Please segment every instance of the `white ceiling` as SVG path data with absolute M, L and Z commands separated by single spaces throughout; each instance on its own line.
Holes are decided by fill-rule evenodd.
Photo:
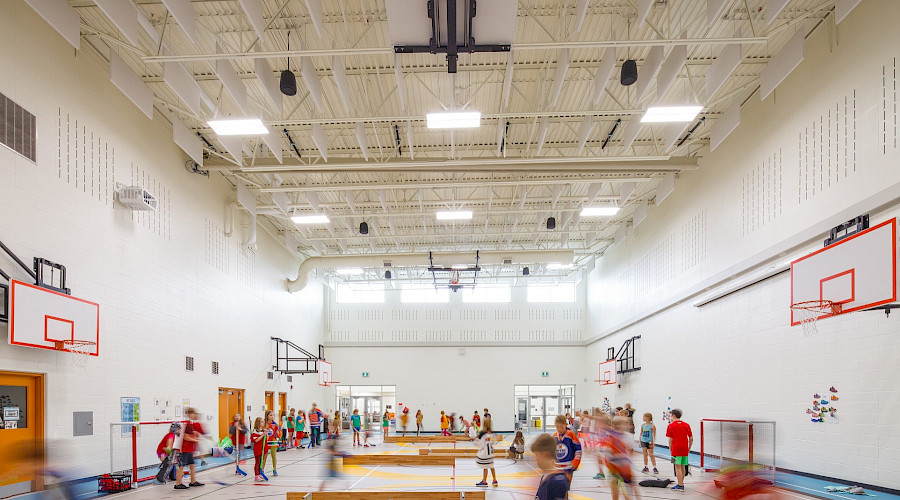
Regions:
M 759 72 L 796 31 L 813 31 L 834 9 L 834 0 L 790 0 L 774 19 L 767 18 L 767 0 L 590 0 L 578 31 L 581 0 L 518 0 L 512 53 L 460 54 L 458 74 L 447 74 L 445 55 L 394 54 L 384 0 L 165 0 L 137 0 L 135 4 L 147 27 L 133 44 L 91 0 L 69 0 L 82 18 L 82 42 L 108 60 L 110 52 L 119 54 L 153 91 L 157 117 L 179 120 L 210 142 L 203 168 L 247 186 L 256 198 L 263 228 L 286 239 L 288 246 L 306 256 L 319 255 L 474 250 L 574 249 L 579 260 L 600 254 L 614 242 L 617 231 L 634 224 L 634 213 L 656 203 L 658 186 L 665 175 L 698 168 L 698 160 L 708 149 L 710 128 L 731 103 L 751 98 L 759 87 Z M 267 140 L 285 156 L 278 162 L 261 139 L 252 137 L 226 147 L 205 124 L 212 117 L 245 116 L 215 73 L 217 59 L 231 64 L 247 92 L 247 109 L 264 120 L 273 134 Z M 675 126 L 635 124 L 647 105 L 701 103 L 705 119 L 682 145 L 678 145 L 692 123 Z M 481 128 L 454 132 L 425 129 L 425 113 L 443 109 L 480 110 L 483 115 Z M 266 61 L 275 80 L 288 63 L 297 75 L 298 94 L 275 106 L 256 73 L 260 61 Z M 705 77 L 712 63 L 730 43 L 741 42 L 741 61 L 714 95 L 706 95 Z M 661 95 L 644 62 L 661 51 L 664 59 L 684 45 L 687 64 L 674 66 L 674 83 Z M 181 64 L 199 85 L 199 104 L 187 102 L 163 79 L 163 64 Z M 333 221 L 327 226 L 297 228 L 282 208 L 301 213 L 326 213 Z M 579 218 L 582 205 L 617 204 L 623 209 L 613 218 Z M 636 58 L 640 76 L 637 84 L 625 88 L 617 82 L 622 61 Z M 611 79 L 595 85 L 594 78 L 609 47 L 616 46 L 616 60 Z M 435 210 L 472 209 L 474 219 L 457 223 L 435 221 Z M 196 26 L 192 41 L 167 10 L 166 4 L 176 7 L 182 19 L 193 10 Z M 333 70 L 336 63 L 344 66 L 350 95 L 345 104 Z M 261 41 L 242 5 L 262 10 Z M 315 144 L 312 129 L 320 126 L 327 144 Z M 618 120 L 622 120 L 605 149 L 600 146 Z M 285 128 L 297 144 L 299 158 L 282 133 Z M 708 9 L 722 3 L 722 10 L 708 23 Z M 650 4 L 645 20 L 638 25 L 638 9 Z M 359 222 L 369 223 L 370 235 L 358 235 Z M 322 96 L 309 95 L 320 85 L 308 81 L 314 75 L 322 87 Z M 556 217 L 556 230 L 545 229 L 548 216 Z M 243 149 L 238 159 L 228 152 Z M 560 90 L 554 105 L 554 86 Z

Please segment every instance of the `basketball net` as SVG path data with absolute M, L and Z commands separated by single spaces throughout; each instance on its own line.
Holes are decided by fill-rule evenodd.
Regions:
M 797 314 L 805 336 L 810 336 L 818 333 L 817 326 L 817 320 L 822 317 L 832 316 L 841 312 L 841 304 L 836 304 L 829 300 L 814 300 L 796 303 L 791 305 L 791 309 Z
M 70 353 L 72 356 L 74 367 L 85 368 L 96 343 L 91 341 L 73 340 L 55 341 L 55 346 L 57 350 Z

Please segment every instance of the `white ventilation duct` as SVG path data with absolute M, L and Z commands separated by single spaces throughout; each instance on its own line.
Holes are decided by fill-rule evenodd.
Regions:
M 319 269 L 344 268 L 361 268 L 384 267 L 387 262 L 391 267 L 426 266 L 430 265 L 428 253 L 405 253 L 399 254 L 365 255 L 352 255 L 321 257 L 311 257 L 302 262 L 298 271 L 298 277 L 294 280 L 287 280 L 287 287 L 290 292 L 297 292 L 304 289 L 312 272 Z M 479 265 L 501 265 L 509 261 L 514 265 L 555 263 L 562 264 L 573 264 L 575 255 L 572 250 L 556 250 L 551 251 L 513 252 L 492 251 L 479 253 Z M 476 262 L 476 252 L 432 253 L 435 266 L 450 267 L 461 262 Z

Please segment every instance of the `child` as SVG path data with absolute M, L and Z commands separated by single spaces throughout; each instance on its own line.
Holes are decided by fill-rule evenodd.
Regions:
M 167 434 L 162 439 L 157 448 L 157 455 L 161 462 L 160 468 L 156 478 L 157 482 L 164 483 L 167 476 L 171 479 L 174 479 L 175 470 L 172 468 L 174 445 L 176 434 L 180 432 L 181 424 L 177 423 L 172 423 Z
M 685 468 L 688 464 L 688 457 L 693 441 L 692 432 L 689 424 L 681 420 L 682 415 L 682 411 L 676 408 L 670 411 L 673 421 L 668 425 L 666 435 L 669 439 L 669 449 L 675 465 L 677 484 L 670 489 L 677 491 L 684 491 L 684 484 Z
M 497 487 L 498 483 L 494 466 L 494 456 L 493 437 L 491 432 L 492 428 L 491 418 L 485 418 L 483 428 L 477 439 L 478 447 L 478 451 L 476 455 L 476 464 L 483 469 L 483 480 L 475 485 L 487 487 L 487 481 L 488 470 L 490 470 L 493 479 L 492 486 Z
M 194 460 L 194 453 L 201 436 L 204 434 L 202 426 L 198 420 L 198 415 L 193 408 L 186 408 L 185 415 L 190 420 L 186 425 L 181 437 L 180 449 L 177 445 L 174 447 L 180 451 L 180 456 L 178 466 L 176 470 L 176 484 L 173 489 L 187 489 L 191 487 L 203 486 L 204 485 L 196 480 L 196 472 Z M 190 482 L 187 486 L 182 483 L 184 473 L 182 468 L 189 465 L 190 478 Z
M 606 461 L 606 451 L 605 447 L 606 439 L 606 435 L 609 430 L 610 424 L 610 419 L 608 415 L 595 408 L 594 413 L 592 433 L 598 450 L 598 472 L 592 479 L 605 479 L 604 469 L 604 465 Z
M 421 411 L 422 410 L 417 410 L 416 417 L 415 415 L 416 420 L 417 430 L 416 436 L 419 436 L 421 431 L 422 431 L 423 415 Z
M 556 469 L 555 460 L 557 447 L 554 438 L 547 434 L 541 434 L 534 442 L 531 447 L 538 468 L 542 474 L 535 498 L 537 500 L 566 500 L 570 484 L 568 477 L 563 472 Z
M 317 408 L 316 403 L 312 403 L 312 407 L 307 416 L 310 430 L 310 437 L 309 448 L 318 447 L 321 443 L 321 429 L 322 421 L 324 416 L 321 411 Z
M 405 407 L 402 412 L 400 417 L 402 430 L 402 436 L 405 436 L 405 433 L 407 429 L 407 426 L 409 418 L 409 408 Z
M 654 445 L 656 437 L 656 426 L 652 423 L 652 413 L 644 413 L 641 428 L 640 440 L 643 456 L 644 469 L 641 471 L 645 473 L 649 472 L 648 465 L 648 455 L 652 462 L 654 474 L 658 474 L 654 452 Z
M 266 451 L 266 447 L 268 440 L 268 434 L 270 431 L 264 424 L 263 418 L 257 417 L 254 422 L 253 431 L 251 435 L 251 441 L 253 446 L 254 460 L 254 465 L 255 481 L 259 482 L 266 478 L 262 469 L 262 461 Z
M 520 430 L 516 432 L 515 437 L 513 442 L 510 446 L 508 450 L 508 459 L 519 459 L 524 458 L 525 444 L 523 432 Z
M 340 411 L 336 411 L 334 415 L 333 422 L 333 429 L 334 437 L 337 438 L 340 436 L 341 422 L 341 416 Z
M 371 431 L 371 422 L 375 417 L 374 413 L 370 416 L 368 413 L 364 415 L 364 431 L 363 435 L 364 441 L 364 447 L 370 447 L 370 446 L 374 447 L 374 444 L 370 445 L 368 441 Z
M 441 411 L 440 420 L 441 436 L 449 436 L 448 428 L 449 430 L 449 418 L 446 416 L 444 411 Z
M 357 446 L 361 445 L 360 438 L 361 423 L 359 414 L 358 409 L 354 409 L 351 418 L 351 424 L 353 435 L 353 446 Z
M 295 419 L 295 438 L 294 447 L 302 447 L 302 440 L 304 436 L 305 430 L 306 419 L 305 414 L 302 410 L 299 410 Z
M 476 433 L 480 433 L 481 419 L 479 415 L 477 409 L 474 413 L 472 420 L 472 424 L 475 429 Z
M 571 483 L 573 473 L 580 465 L 582 454 L 580 442 L 575 433 L 567 428 L 567 417 L 564 415 L 558 415 L 555 420 L 555 426 L 557 431 L 554 435 L 557 441 L 556 467 L 567 474 L 566 475 Z
M 280 410 L 280 417 L 279 421 L 280 427 L 280 436 L 281 434 L 280 440 L 279 447 L 285 445 L 287 437 L 287 427 L 288 419 L 287 414 L 285 410 Z
M 278 444 L 279 428 L 278 424 L 275 421 L 274 411 L 268 410 L 265 414 L 265 426 L 269 429 L 266 449 L 272 458 L 273 471 L 273 475 L 277 477 L 277 460 L 276 456 Z M 265 453 L 262 459 L 261 470 L 265 469 L 267 456 Z
M 630 434 L 630 423 L 626 413 L 614 419 L 612 428 L 608 430 L 605 446 L 607 453 L 606 461 L 610 476 L 610 484 L 612 495 L 612 500 L 618 500 L 619 494 L 619 481 L 623 482 L 625 500 L 629 499 L 629 489 L 635 498 L 639 498 L 639 492 L 632 486 L 631 454 L 633 450 L 632 441 L 626 436 Z
M 469 435 L 469 431 L 471 427 L 471 423 L 462 416 L 459 417 L 460 423 L 460 434 L 467 435 Z
M 382 424 L 383 436 L 385 439 L 388 437 L 388 433 L 390 422 L 390 416 L 387 410 L 385 410 L 382 416 Z
M 295 408 L 290 408 L 290 414 L 288 415 L 286 424 L 287 432 L 288 437 L 287 438 L 288 446 L 294 446 L 295 437 Z

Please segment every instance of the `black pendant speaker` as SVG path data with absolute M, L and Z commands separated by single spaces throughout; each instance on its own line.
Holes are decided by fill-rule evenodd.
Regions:
M 280 89 L 283 94 L 288 96 L 292 96 L 296 95 L 297 91 L 296 78 L 292 71 L 288 70 L 284 70 L 281 74 L 280 83 Z
M 638 77 L 638 73 L 636 64 L 636 60 L 629 59 L 624 62 L 622 66 L 621 72 L 621 76 L 620 81 L 622 86 L 629 86 L 633 84 L 637 81 Z

